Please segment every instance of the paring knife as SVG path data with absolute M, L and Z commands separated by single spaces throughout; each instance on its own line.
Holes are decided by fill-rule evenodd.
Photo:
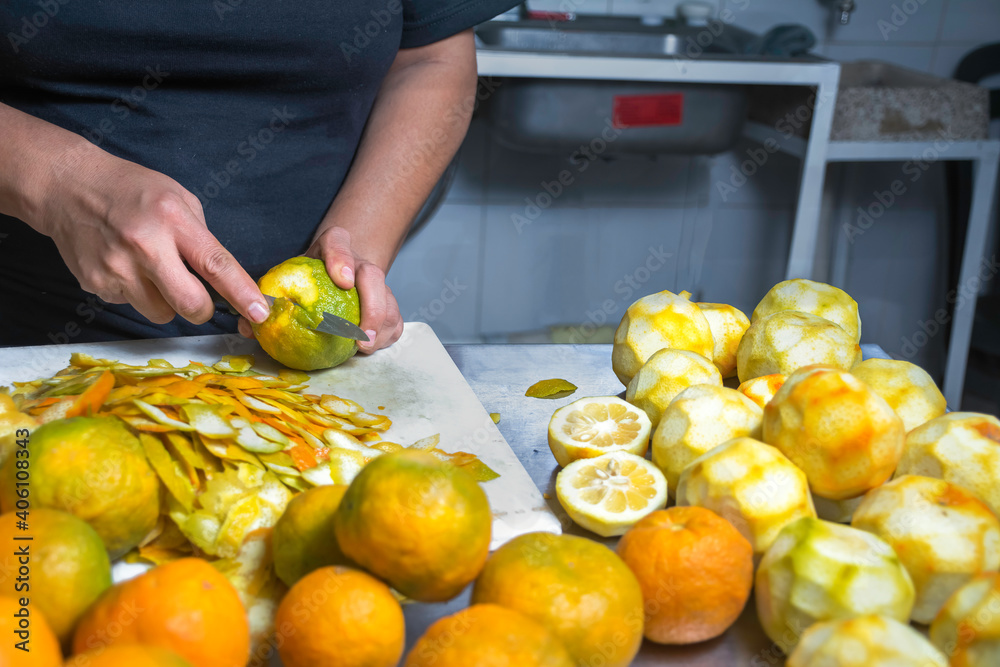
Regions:
M 371 342 L 369 336 L 359 327 L 348 320 L 324 311 L 322 320 L 315 328 L 314 330 L 329 334 L 359 341 Z M 273 307 L 276 298 L 270 295 L 264 294 L 264 297 L 270 307 Z M 289 302 L 298 307 L 303 308 L 301 305 L 285 297 Z

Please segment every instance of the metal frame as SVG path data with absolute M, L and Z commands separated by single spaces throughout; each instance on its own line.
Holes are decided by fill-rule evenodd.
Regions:
M 951 409 L 960 409 L 971 338 L 978 291 L 978 275 L 985 258 L 985 245 L 994 208 L 998 173 L 1000 166 L 1000 141 L 994 140 L 950 142 L 945 148 L 938 148 L 933 141 L 909 142 L 830 142 L 827 154 L 828 162 L 895 161 L 950 161 L 967 160 L 972 162 L 974 177 L 967 232 L 960 270 L 959 293 L 953 299 L 955 306 L 951 323 L 951 336 L 946 358 L 943 392 Z M 835 250 L 833 263 L 835 272 L 842 271 L 847 261 L 847 244 L 839 244 Z M 975 291 L 970 295 L 961 293 Z
M 926 160 L 925 151 L 938 150 L 938 160 L 972 160 L 974 167 L 973 197 L 961 270 L 961 286 L 970 286 L 980 268 L 996 191 L 1000 141 L 963 141 L 950 143 L 945 151 L 934 149 L 934 142 L 830 142 L 830 136 L 841 69 L 837 62 L 779 62 L 763 60 L 734 61 L 708 56 L 692 59 L 554 54 L 503 51 L 480 48 L 477 55 L 479 75 L 530 78 L 556 78 L 804 86 L 816 87 L 816 100 L 807 139 L 785 137 L 774 128 L 748 122 L 745 135 L 761 142 L 772 138 L 782 150 L 804 161 L 785 277 L 829 278 L 817 275 L 817 251 L 820 247 L 825 174 L 828 162 L 893 161 Z M 956 303 L 945 372 L 944 395 L 954 410 L 960 407 L 975 308 L 975 298 Z M 845 249 L 840 245 L 833 248 L 833 274 L 843 262 Z
M 824 61 L 787 62 L 753 59 L 736 61 L 708 55 L 693 59 L 515 52 L 480 48 L 477 53 L 479 75 L 484 76 L 499 76 L 523 78 L 554 78 L 766 85 L 808 86 L 816 88 L 816 99 L 807 140 L 792 138 L 790 142 L 801 146 L 803 165 L 786 273 L 786 277 L 813 277 L 821 220 L 821 208 L 830 134 L 840 73 L 840 63 Z M 789 143 L 777 131 L 767 128 L 781 144 Z

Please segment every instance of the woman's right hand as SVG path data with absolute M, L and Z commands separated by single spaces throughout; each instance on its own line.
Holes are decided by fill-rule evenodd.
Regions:
M 254 281 L 208 229 L 199 199 L 170 177 L 107 153 L 76 135 L 28 116 L 29 122 L 46 124 L 46 139 L 61 138 L 67 143 L 56 159 L 34 156 L 51 162 L 35 166 L 45 187 L 13 214 L 54 240 L 63 258 L 83 289 L 110 303 L 129 303 L 153 323 L 166 323 L 178 315 L 198 325 L 210 320 L 216 306 L 192 270 L 200 275 L 245 317 L 257 323 L 266 319 L 269 309 Z M 50 128 L 70 136 L 61 137 Z

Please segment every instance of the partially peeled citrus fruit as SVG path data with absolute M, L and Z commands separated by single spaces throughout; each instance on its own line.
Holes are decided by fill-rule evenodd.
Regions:
M 336 286 L 330 278 L 322 261 L 305 257 L 293 257 L 270 269 L 257 283 L 263 293 L 276 298 L 268 318 L 260 324 L 253 324 L 254 333 L 260 345 L 272 358 L 290 368 L 307 371 L 328 368 L 341 364 L 355 354 L 357 346 L 354 340 L 316 331 L 315 327 L 322 321 L 325 313 L 336 315 L 356 324 L 360 324 L 360 305 L 356 289 L 344 290 Z

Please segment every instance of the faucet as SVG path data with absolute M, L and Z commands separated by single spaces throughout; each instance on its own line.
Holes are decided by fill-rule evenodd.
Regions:
M 847 25 L 850 20 L 850 14 L 855 8 L 855 4 L 854 0 L 839 0 L 836 8 L 840 13 L 840 17 L 839 21 L 841 25 Z

